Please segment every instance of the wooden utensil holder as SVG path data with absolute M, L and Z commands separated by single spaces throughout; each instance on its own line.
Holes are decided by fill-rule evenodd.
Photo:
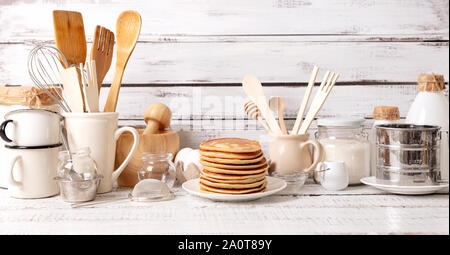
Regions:
M 137 129 L 139 133 L 140 139 L 139 146 L 136 152 L 127 166 L 119 177 L 118 182 L 119 186 L 133 187 L 138 181 L 138 170 L 143 166 L 142 157 L 143 152 L 158 153 L 172 153 L 174 159 L 179 150 L 180 145 L 178 132 L 173 130 L 164 130 L 154 134 L 144 134 L 144 129 Z M 131 135 L 127 134 L 124 134 L 117 140 L 115 166 L 119 166 L 123 161 L 130 150 L 133 143 L 133 139 Z

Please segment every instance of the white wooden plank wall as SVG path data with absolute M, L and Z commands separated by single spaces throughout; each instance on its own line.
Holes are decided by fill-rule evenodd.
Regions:
M 77 1 L 54 0 L 42 1 L 15 1 L 7 0 L 0 3 L 0 84 L 31 85 L 26 70 L 26 60 L 28 52 L 36 42 L 54 43 L 51 11 L 55 9 L 82 11 L 88 41 L 91 41 L 95 25 L 100 24 L 114 30 L 115 20 L 122 10 L 133 9 L 141 13 L 143 24 L 140 39 L 126 69 L 118 105 L 122 124 L 142 125 L 143 111 L 152 102 L 165 102 L 173 111 L 173 127 L 182 130 L 182 145 L 194 146 L 203 139 L 220 135 L 258 137 L 263 133 L 257 123 L 246 119 L 241 107 L 246 99 L 240 84 L 243 75 L 251 73 L 263 80 L 267 96 L 282 96 L 287 102 L 286 117 L 291 123 L 295 117 L 313 65 L 321 66 L 320 80 L 326 69 L 343 74 L 318 117 L 341 116 L 363 116 L 369 114 L 375 105 L 397 105 L 404 117 L 416 93 L 415 80 L 421 72 L 443 73 L 447 82 L 449 75 L 449 0 L 366 1 L 298 0 L 175 0 L 131 1 L 120 0 L 102 1 L 91 0 Z M 107 74 L 100 101 L 105 102 L 113 71 Z

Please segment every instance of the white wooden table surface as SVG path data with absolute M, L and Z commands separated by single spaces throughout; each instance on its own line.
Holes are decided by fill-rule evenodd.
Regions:
M 153 203 L 122 201 L 95 205 L 89 208 L 81 208 L 73 209 L 58 196 L 52 198 L 25 200 L 9 198 L 6 190 L 0 190 L 0 234 L 212 234 L 384 234 L 449 234 L 449 201 L 448 190 L 433 195 L 415 196 L 406 196 L 389 194 L 364 185 L 350 187 L 344 191 L 330 192 L 325 190 L 320 186 L 309 182 L 298 192 L 286 190 L 272 196 L 249 202 L 216 202 L 191 196 L 181 189 L 177 189 L 175 200 Z M 113 192 L 97 196 L 97 200 L 128 196 L 129 189 L 119 188 Z

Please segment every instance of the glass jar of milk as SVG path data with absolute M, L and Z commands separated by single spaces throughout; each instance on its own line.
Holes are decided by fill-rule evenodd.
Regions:
M 360 184 L 360 179 L 370 175 L 370 145 L 368 139 L 368 134 L 363 129 L 364 119 L 340 119 L 334 118 L 332 119 L 319 119 L 317 123 L 318 125 L 318 131 L 315 135 L 316 137 L 323 147 L 325 154 L 324 160 L 329 161 L 333 161 L 337 160 L 344 161 L 349 174 L 349 185 Z

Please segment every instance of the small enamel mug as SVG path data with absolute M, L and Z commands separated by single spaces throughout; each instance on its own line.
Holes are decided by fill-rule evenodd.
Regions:
M 287 135 L 269 136 L 269 155 L 271 163 L 270 169 L 278 175 L 289 175 L 300 172 L 308 172 L 316 167 L 322 157 L 323 151 L 322 147 L 317 141 L 309 139 L 309 135 L 305 134 L 306 135 Z M 314 158 L 312 160 L 312 154 L 310 150 L 311 145 L 313 149 Z
M 61 143 L 60 133 L 62 116 L 55 112 L 42 109 L 21 109 L 8 112 L 5 116 L 5 121 L 0 126 L 0 136 L 7 144 L 24 147 L 53 145 Z M 9 128 L 10 125 L 12 129 Z
M 91 156 L 97 164 L 98 168 L 97 173 L 103 175 L 103 178 L 98 189 L 98 193 L 104 193 L 112 191 L 113 185 L 128 163 L 131 159 L 139 144 L 139 135 L 135 128 L 129 127 L 124 127 L 118 128 L 118 118 L 119 114 L 116 112 L 102 112 L 98 113 L 64 113 L 65 126 L 67 133 L 69 146 L 73 151 L 85 147 L 89 147 L 91 151 Z M 116 150 L 116 143 L 121 134 L 128 131 L 132 134 L 134 141 L 130 151 L 126 158 L 118 168 L 114 169 Z
M 59 194 L 59 188 L 57 182 L 53 179 L 57 175 L 58 163 L 58 154 L 61 148 L 61 144 L 55 144 L 57 145 L 28 147 L 5 145 L 7 154 L 9 169 L 9 179 L 8 192 L 11 197 L 18 198 L 41 198 L 54 196 Z
M 335 191 L 342 190 L 348 187 L 349 183 L 349 175 L 345 165 L 345 161 L 325 161 L 319 163 L 316 168 L 315 172 L 314 179 L 322 185 L 325 189 Z

